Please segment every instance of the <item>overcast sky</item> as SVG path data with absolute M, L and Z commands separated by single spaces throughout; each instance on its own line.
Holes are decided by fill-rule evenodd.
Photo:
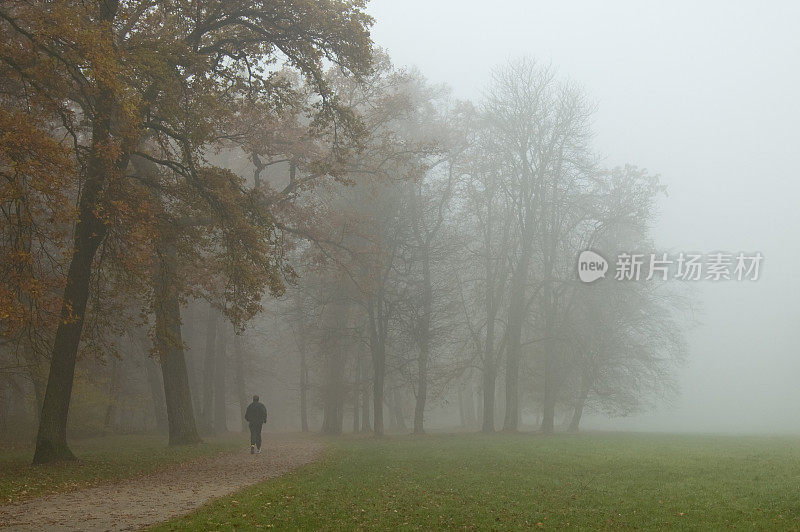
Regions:
M 524 54 L 555 65 L 563 75 L 581 83 L 598 104 L 594 125 L 596 146 L 609 165 L 632 163 L 660 174 L 670 193 L 661 203 L 661 216 L 654 231 L 658 245 L 665 251 L 760 251 L 765 256 L 761 279 L 753 283 L 699 283 L 695 286 L 703 306 L 702 325 L 690 334 L 690 361 L 681 372 L 682 395 L 671 407 L 646 415 L 611 422 L 590 419 L 590 426 L 655 430 L 800 432 L 800 138 L 800 2 L 555 1 L 373 0 L 369 9 L 377 21 L 372 34 L 377 45 L 387 49 L 397 66 L 416 66 L 433 82 L 450 84 L 456 97 L 478 100 L 492 67 Z

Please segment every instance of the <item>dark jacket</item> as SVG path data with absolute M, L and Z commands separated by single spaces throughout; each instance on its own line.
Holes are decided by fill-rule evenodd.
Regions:
M 252 424 L 261 424 L 266 423 L 267 419 L 267 412 L 266 408 L 262 403 L 258 402 L 252 402 L 247 408 L 245 414 L 245 420 Z

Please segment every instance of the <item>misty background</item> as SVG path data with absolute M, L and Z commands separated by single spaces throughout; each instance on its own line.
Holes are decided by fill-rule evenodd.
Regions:
M 598 106 L 593 121 L 596 146 L 609 166 L 631 162 L 660 175 L 669 195 L 663 198 L 652 236 L 664 252 L 760 251 L 764 256 L 759 281 L 696 282 L 691 286 L 701 307 L 698 314 L 700 325 L 688 332 L 689 361 L 677 371 L 681 394 L 669 405 L 661 405 L 653 412 L 613 419 L 587 414 L 585 428 L 605 429 L 722 432 L 800 432 L 800 355 L 800 304 L 795 296 L 800 289 L 798 238 L 800 227 L 798 169 L 800 165 L 800 104 L 796 96 L 800 80 L 798 68 L 800 4 L 789 2 L 750 3 L 744 2 L 588 2 L 468 1 L 372 0 L 368 11 L 377 19 L 372 34 L 377 45 L 386 49 L 397 66 L 416 66 L 432 83 L 448 83 L 456 98 L 479 99 L 492 68 L 507 59 L 527 55 L 552 64 L 564 75 L 583 85 Z

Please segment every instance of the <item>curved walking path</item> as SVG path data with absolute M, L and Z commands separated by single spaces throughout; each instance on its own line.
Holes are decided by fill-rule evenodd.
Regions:
M 307 440 L 283 439 L 264 439 L 261 454 L 250 455 L 248 449 L 210 459 L 174 466 L 153 474 L 104 484 L 66 493 L 59 493 L 0 507 L 0 529 L 18 531 L 38 530 L 65 531 L 137 530 L 188 513 L 209 502 L 261 481 L 284 474 L 319 457 L 323 448 L 321 443 Z

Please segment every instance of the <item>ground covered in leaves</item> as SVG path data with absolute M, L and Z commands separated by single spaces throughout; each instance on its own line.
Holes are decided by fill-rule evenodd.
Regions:
M 356 439 L 334 442 L 325 459 L 286 476 L 265 482 L 217 501 L 191 514 L 159 526 L 158 530 L 217 530 L 275 528 L 298 529 L 387 529 L 478 528 L 487 529 L 528 528 L 654 528 L 717 529 L 731 527 L 743 529 L 798 529 L 800 525 L 800 438 L 676 435 L 588 434 L 551 436 L 498 434 L 493 436 L 461 435 L 386 438 L 382 441 Z
M 76 461 L 34 466 L 31 463 L 33 452 L 32 444 L 0 447 L 0 504 L 6 504 L 56 492 L 69 491 L 93 485 L 105 481 L 122 479 L 153 472 L 168 466 L 198 459 L 207 458 L 242 446 L 243 436 L 231 435 L 206 438 L 203 444 L 175 447 L 168 447 L 166 436 L 144 435 L 121 435 L 75 440 L 70 442 L 71 449 L 77 457 Z
M 262 481 L 288 472 L 316 459 L 322 454 L 323 444 L 317 441 L 284 436 L 270 436 L 265 439 L 262 454 L 250 455 L 246 436 L 238 435 L 238 450 L 230 451 L 231 441 L 182 448 L 179 452 L 185 459 L 171 465 L 165 461 L 160 462 L 157 471 L 109 481 L 95 480 L 93 487 L 79 487 L 0 506 L 0 530 L 8 526 L 12 530 L 85 531 L 138 530 L 193 511 L 204 504 Z M 141 459 L 148 464 L 165 457 L 158 447 L 149 450 L 157 456 Z M 126 458 L 125 467 L 117 474 L 131 473 L 134 466 L 128 464 Z M 204 457 L 188 458 L 191 454 L 204 453 Z M 111 458 L 107 460 L 112 464 L 116 461 Z M 102 469 L 110 466 L 103 462 Z M 223 453 L 219 447 L 227 448 Z

